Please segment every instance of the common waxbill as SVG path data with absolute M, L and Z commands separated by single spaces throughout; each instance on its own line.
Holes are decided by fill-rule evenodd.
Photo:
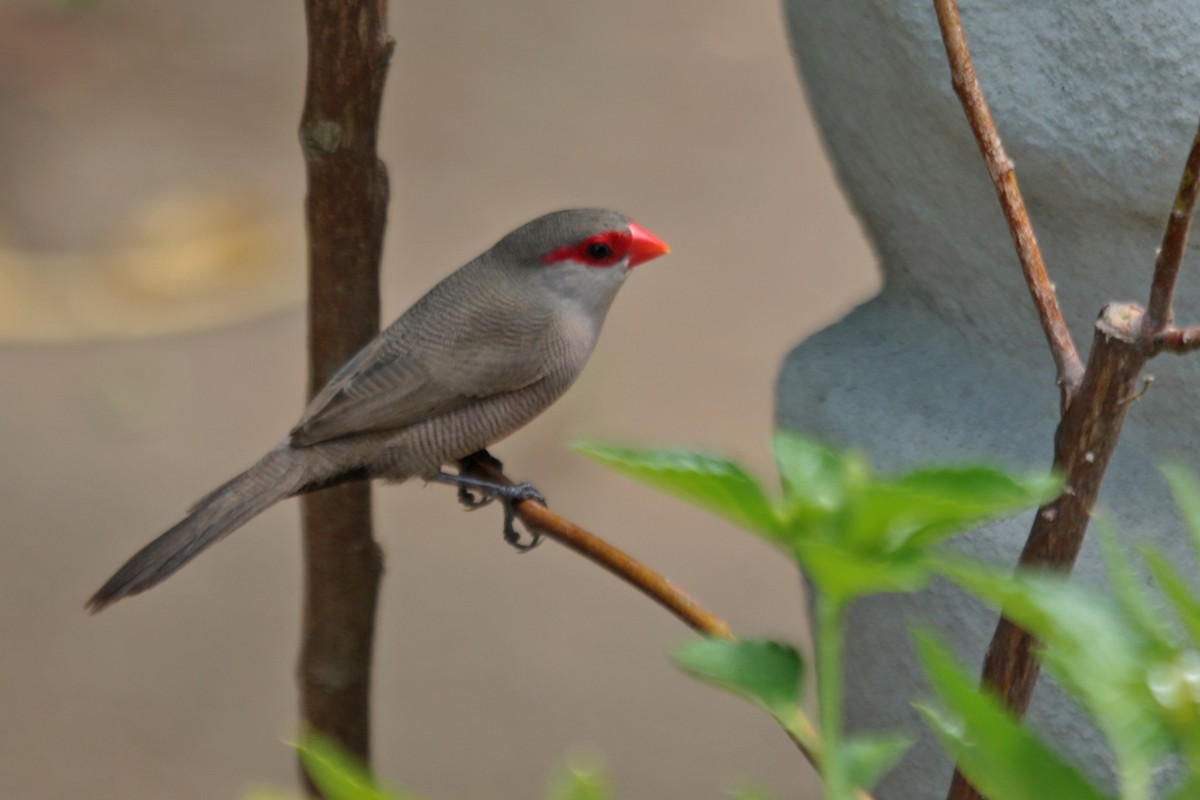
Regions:
M 552 403 L 576 380 L 594 348 L 608 309 L 630 268 L 670 252 L 662 241 L 621 214 L 610 210 L 578 209 L 550 213 L 515 229 L 478 257 L 445 278 L 345 364 L 313 399 L 289 434 L 253 466 L 199 501 L 184 519 L 139 551 L 114 574 L 86 604 L 92 612 L 160 583 L 201 552 L 279 500 L 352 478 L 381 478 L 392 481 L 446 477 L 440 467 L 481 450 L 525 425 Z

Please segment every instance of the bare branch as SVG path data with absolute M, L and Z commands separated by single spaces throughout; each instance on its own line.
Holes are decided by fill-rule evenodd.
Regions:
M 1039 509 L 1019 561 L 1020 568 L 1039 567 L 1070 572 L 1079 554 L 1106 469 L 1117 445 L 1125 416 L 1140 392 L 1137 379 L 1150 353 L 1141 336 L 1142 315 L 1137 306 L 1116 304 L 1106 307 L 1096 325 L 1096 331 L 1087 368 L 1075 399 L 1067 409 L 1056 431 L 1054 469 L 1065 478 L 1064 490 L 1056 499 Z M 1040 669 L 1032 636 L 1005 618 L 1000 619 L 985 657 L 982 682 L 996 691 L 1019 718 L 1026 712 Z M 982 796 L 956 770 L 947 800 L 982 800 Z
M 1186 247 L 1187 240 L 1197 196 L 1200 191 L 1200 129 L 1192 141 L 1155 264 L 1153 280 L 1145 318 L 1146 332 L 1152 336 L 1164 332 L 1173 322 L 1173 296 Z
M 1077 559 L 1106 468 L 1116 448 L 1126 411 L 1140 395 L 1136 384 L 1145 361 L 1161 350 L 1184 352 L 1193 349 L 1200 330 L 1180 331 L 1171 330 L 1173 295 L 1200 180 L 1200 133 L 1194 138 L 1156 264 L 1148 314 L 1132 304 L 1106 306 L 1098 322 L 1087 369 L 1083 370 L 1063 320 L 1039 254 L 1017 186 L 1012 166 L 1003 150 L 970 61 L 955 0 L 934 0 L 956 90 L 993 180 L 1059 373 L 1062 415 L 1055 437 L 1055 469 L 1066 477 L 1063 494 L 1039 510 L 1019 562 L 1021 567 L 1047 567 L 1069 572 Z M 987 652 L 982 682 L 996 690 L 1019 717 L 1026 711 L 1039 671 L 1031 637 L 1006 619 L 1000 620 Z M 956 770 L 947 800 L 981 800 L 981 796 Z
M 728 624 L 702 606 L 663 576 L 617 548 L 572 522 L 556 514 L 534 499 L 516 502 L 513 510 L 530 531 L 542 534 L 577 552 L 637 588 L 697 632 L 711 637 L 731 640 L 736 638 Z M 498 485 L 513 485 L 493 460 L 470 458 L 459 462 L 463 473 Z
M 344 362 L 374 336 L 379 326 L 379 268 L 388 194 L 387 175 L 376 155 L 376 136 L 384 77 L 393 44 L 385 31 L 384 4 L 376 0 L 305 0 L 308 33 L 308 76 L 300 136 L 308 177 L 306 217 L 309 240 L 309 395 L 315 394 Z M 305 600 L 302 644 L 298 677 L 303 724 L 330 737 L 363 763 L 369 761 L 369 696 L 375 617 L 382 558 L 371 532 L 369 484 L 357 483 L 315 492 L 302 498 Z M 304 774 L 307 791 L 315 797 L 317 790 Z
M 574 523 L 558 515 L 536 500 L 523 500 L 516 503 L 514 509 L 518 517 L 529 530 L 555 540 L 625 581 L 659 604 L 695 631 L 713 638 L 732 640 L 737 638 L 727 623 L 705 608 L 659 573 Z M 491 456 L 484 458 L 470 458 L 459 461 L 462 473 L 496 484 L 513 485 Z M 788 732 L 789 737 L 809 763 L 819 771 L 820 736 L 805 719 L 801 723 L 806 742 Z M 872 800 L 872 795 L 860 789 L 855 793 L 856 800 Z
M 1164 351 L 1179 354 L 1184 354 L 1200 350 L 1200 327 L 1182 328 L 1169 328 L 1154 337 L 1156 351 Z
M 950 66 L 953 87 L 960 100 L 995 188 L 1019 258 L 1028 288 L 1033 300 L 1056 367 L 1062 408 L 1067 408 L 1082 377 L 1083 367 L 1057 302 L 1055 289 L 1046 272 L 1041 255 L 1017 182 L 1012 162 L 1006 154 L 975 74 L 955 0 L 933 0 Z

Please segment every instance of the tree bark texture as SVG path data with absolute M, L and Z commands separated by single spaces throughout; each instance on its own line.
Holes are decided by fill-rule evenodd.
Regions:
M 386 4 L 377 0 L 305 0 L 309 52 L 306 95 L 299 135 L 307 169 L 306 219 L 309 250 L 309 397 L 316 393 L 346 360 L 377 333 L 379 326 L 379 271 L 388 197 L 387 173 L 375 152 L 384 79 L 394 43 L 386 33 Z M 304 583 L 303 638 L 298 669 L 301 714 L 304 726 L 333 740 L 366 764 L 369 759 L 369 699 L 375 616 L 383 556 L 371 534 L 370 485 L 360 481 L 312 493 L 303 498 Z M 305 775 L 308 792 L 317 793 Z
M 1054 470 L 1064 477 L 1064 492 L 1039 510 L 1019 562 L 1022 567 L 1045 568 L 1070 573 L 1079 554 L 1107 466 L 1116 449 L 1128 409 L 1139 398 L 1138 378 L 1153 349 L 1143 332 L 1143 313 L 1135 304 L 1113 304 L 1106 307 L 1096 325 L 1094 340 L 1083 379 L 1065 412 L 1056 432 Z M 998 624 L 986 654 L 983 669 L 983 683 L 993 689 L 1020 718 L 1025 715 L 1040 672 L 1040 663 L 1035 657 L 1036 642 L 1031 635 L 1003 616 Z M 946 800 L 982 800 L 982 796 L 956 769 Z

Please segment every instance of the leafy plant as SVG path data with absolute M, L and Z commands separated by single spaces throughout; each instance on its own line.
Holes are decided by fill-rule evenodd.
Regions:
M 1040 657 L 1043 666 L 1085 711 L 1105 737 L 1113 754 L 1120 799 L 1143 800 L 1152 796 L 1152 778 L 1175 759 L 1185 767 L 1169 797 L 1178 800 L 1200 796 L 1200 628 L 1196 623 L 1200 600 L 1187 586 L 1178 567 L 1153 550 L 1142 550 L 1141 555 L 1176 623 L 1166 618 L 1107 524 L 1098 525 L 1112 594 L 1046 574 L 1008 574 L 946 556 L 939 570 L 971 593 L 993 605 L 1044 643 Z M 959 765 L 973 784 L 982 788 L 997 775 L 997 767 L 970 757 L 970 752 L 1004 752 L 996 732 L 1015 721 L 997 723 L 949 703 L 956 679 L 950 676 L 942 646 L 925 633 L 919 639 L 923 662 L 944 707 L 952 712 L 953 725 L 934 723 L 940 739 L 952 754 L 968 756 Z M 1193 541 L 1193 548 L 1200 554 L 1200 486 L 1188 472 L 1174 466 L 1164 471 Z M 1079 776 L 1064 776 L 1061 783 L 988 790 L 992 800 L 1018 800 L 1044 796 L 1045 786 L 1054 784 L 1056 798 L 1109 797 L 1079 785 Z M 975 706 L 991 700 L 985 693 L 969 686 Z
M 1112 591 L 1109 595 L 1053 574 L 1012 571 L 966 559 L 940 547 L 949 538 L 986 521 L 1050 499 L 1059 491 L 1056 479 L 1016 477 L 987 467 L 923 468 L 895 478 L 878 478 L 859 455 L 840 453 L 795 435 L 782 434 L 773 442 L 783 493 L 773 497 L 736 463 L 715 456 L 682 451 L 642 450 L 586 442 L 577 449 L 605 466 L 708 509 L 768 539 L 793 557 L 814 588 L 816 671 L 820 727 L 805 719 L 799 703 L 804 664 L 797 651 L 781 643 L 701 641 L 678 648 L 673 657 L 687 673 L 748 699 L 768 712 L 815 756 L 829 799 L 844 800 L 858 788 L 869 790 L 903 754 L 908 744 L 903 736 L 850 737 L 841 728 L 842 625 L 848 604 L 867 594 L 918 590 L 939 574 L 992 606 L 1040 640 L 1042 665 L 1092 719 L 1111 747 L 1121 800 L 1149 800 L 1154 777 L 1174 757 L 1186 768 L 1167 798 L 1177 800 L 1200 796 L 1200 602 L 1176 565 L 1151 549 L 1140 553 L 1175 618 L 1170 624 L 1111 530 L 1098 525 Z M 993 800 L 1104 800 L 1112 798 L 1023 725 L 957 663 L 949 648 L 928 630 L 915 632 L 918 653 L 937 702 L 917 705 L 936 736 L 972 784 Z M 1182 468 L 1164 470 L 1196 549 L 1200 554 L 1200 484 Z
M 741 465 L 721 457 L 692 451 L 639 449 L 596 443 L 580 443 L 575 449 L 603 465 L 719 515 L 763 537 L 791 555 L 814 588 L 817 692 L 819 701 L 819 738 L 799 707 L 802 661 L 794 648 L 772 642 L 700 642 L 675 651 L 675 661 L 689 673 L 750 699 L 773 715 L 817 759 L 828 798 L 849 799 L 857 786 L 869 790 L 904 753 L 910 742 L 902 734 L 848 737 L 841 731 L 843 620 L 849 604 L 867 594 L 917 590 L 928 584 L 940 565 L 938 544 L 984 522 L 1046 500 L 1057 494 L 1058 481 L 1046 477 L 1018 478 L 997 469 L 981 466 L 925 468 L 896 477 L 877 476 L 860 454 L 840 452 L 801 436 L 781 432 L 772 442 L 781 485 L 781 494 L 768 493 Z
M 306 773 L 326 800 L 416 800 L 413 795 L 380 788 L 364 767 L 329 739 L 310 732 L 295 745 Z M 613 794 L 606 774 L 598 765 L 582 760 L 576 760 L 568 763 L 554 779 L 544 796 L 548 800 L 612 800 Z M 247 795 L 245 800 L 291 800 L 288 796 L 269 790 L 258 790 Z
M 1141 559 L 1161 590 L 1161 599 L 1151 596 L 1127 551 L 1101 521 L 1099 529 L 1112 591 L 1104 593 L 1053 574 L 1009 570 L 964 558 L 941 546 L 950 538 L 981 523 L 1049 499 L 1060 489 L 1056 480 L 1043 477 L 1024 478 L 981 466 L 922 468 L 897 477 L 878 477 L 861 456 L 837 451 L 798 436 L 783 433 L 773 441 L 782 491 L 770 492 L 734 461 L 691 451 L 637 449 L 587 442 L 576 449 L 610 468 L 682 498 L 762 536 L 793 558 L 814 588 L 818 726 L 807 718 L 800 703 L 807 665 L 797 649 L 783 642 L 701 639 L 676 648 L 671 657 L 685 673 L 746 699 L 768 713 L 810 754 L 822 774 L 827 799 L 846 800 L 872 788 L 904 754 L 912 742 L 903 734 L 849 735 L 842 730 L 842 641 L 845 612 L 852 601 L 870 594 L 918 590 L 940 575 L 997 609 L 1041 641 L 1040 662 L 1104 733 L 1113 755 L 1119 794 L 1101 788 L 1020 722 L 962 666 L 934 632 L 920 628 L 913 635 L 934 698 L 916 706 L 966 777 L 991 800 L 1150 800 L 1154 776 L 1173 758 L 1185 767 L 1165 800 L 1200 797 L 1200 602 L 1177 565 L 1153 550 L 1141 550 Z M 327 741 L 308 735 L 297 747 L 309 776 L 329 800 L 409 800 L 409 796 L 380 789 L 360 766 Z M 591 766 L 573 765 L 556 778 L 545 796 L 550 800 L 610 800 L 614 795 L 605 774 Z M 1200 483 L 1182 468 L 1163 470 L 1200 554 Z M 767 798 L 760 789 L 732 791 L 737 798 Z M 1174 618 L 1159 611 L 1164 603 Z

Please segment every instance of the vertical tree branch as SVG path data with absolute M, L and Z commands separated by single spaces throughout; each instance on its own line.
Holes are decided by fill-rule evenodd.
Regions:
M 1144 322 L 1148 335 L 1160 334 L 1173 324 L 1173 297 L 1187 242 L 1188 234 L 1200 186 L 1200 129 L 1193 138 L 1156 260 L 1151 290 Z
M 1137 306 L 1114 304 L 1107 306 L 1096 324 L 1096 331 L 1089 360 L 1079 392 L 1079 400 L 1068 409 L 1056 430 L 1054 469 L 1064 477 L 1064 492 L 1038 511 L 1018 564 L 1070 572 L 1078 556 L 1105 471 L 1117 445 L 1125 416 L 1138 395 L 1137 380 L 1151 352 L 1140 337 L 1143 314 Z M 1005 618 L 1001 620 L 988 650 L 983 671 L 985 682 L 994 687 L 1020 717 L 1026 712 L 1039 670 L 1030 636 Z
M 1189 151 L 1155 266 L 1150 301 L 1156 320 L 1133 304 L 1111 304 L 1105 308 L 1098 323 L 1088 365 L 1073 402 L 1066 408 L 1056 433 L 1054 468 L 1066 477 L 1063 494 L 1039 510 L 1018 564 L 1023 567 L 1046 567 L 1070 572 L 1078 556 L 1107 465 L 1116 447 L 1125 415 L 1139 393 L 1136 384 L 1146 360 L 1164 350 L 1184 353 L 1197 349 L 1198 329 L 1174 329 L 1172 301 L 1200 184 L 1200 133 L 1196 134 Z M 984 659 L 983 682 L 997 691 L 1019 717 L 1025 715 L 1041 667 L 1035 657 L 1033 637 L 1005 618 L 1000 619 Z M 979 800 L 980 796 L 959 771 L 955 773 L 947 800 Z
M 307 169 L 306 219 L 309 245 L 309 396 L 318 391 L 341 365 L 377 333 L 379 325 L 379 268 L 388 199 L 387 174 L 376 153 L 379 113 L 386 70 L 394 43 L 387 35 L 385 0 L 305 0 L 308 41 L 307 88 L 299 135 Z M 303 724 L 328 736 L 365 763 L 369 757 L 369 696 L 375 613 L 383 559 L 371 532 L 370 484 L 354 483 L 308 494 L 302 501 L 304 553 L 304 616 L 298 677 Z M 308 792 L 317 792 L 305 775 Z
M 1078 557 L 1107 466 L 1116 448 L 1125 416 L 1138 395 L 1137 379 L 1152 350 L 1142 335 L 1142 311 L 1136 305 L 1107 305 L 1097 323 L 1089 361 L 1075 399 L 1069 404 L 1056 431 L 1054 469 L 1064 477 L 1064 490 L 1057 498 L 1039 509 L 1019 561 L 1019 566 L 1055 569 L 1069 573 Z M 1035 641 L 1031 635 L 1003 616 L 998 622 L 984 660 L 981 682 L 995 690 L 1019 718 L 1025 715 L 1041 668 L 1035 656 Z M 948 800 L 981 800 L 982 796 L 956 769 L 947 796 Z
M 1057 302 L 1055 288 L 1048 276 L 1017 182 L 1012 162 L 1005 151 L 976 76 L 955 0 L 933 0 L 951 71 L 952 85 L 960 100 L 994 186 L 1010 231 L 1029 291 L 1033 300 L 1056 367 L 1062 409 L 1067 407 L 1083 375 L 1083 367 Z
M 1116 447 L 1127 410 L 1139 394 L 1135 385 L 1146 360 L 1163 350 L 1193 351 L 1200 329 L 1180 331 L 1173 327 L 1172 301 L 1200 183 L 1200 132 L 1193 140 L 1159 252 L 1146 313 L 1134 304 L 1110 304 L 1101 312 L 1086 370 L 1082 369 L 1057 306 L 1053 288 L 1042 265 L 1013 172 L 975 76 L 955 0 L 934 0 L 955 88 L 996 187 L 1031 292 L 1059 372 L 1062 414 L 1056 433 L 1054 467 L 1065 479 L 1063 494 L 1039 510 L 1018 564 L 1022 567 L 1046 567 L 1069 572 L 1077 559 L 1107 465 Z M 1031 636 L 1003 617 L 996 628 L 985 659 L 982 682 L 996 690 L 1019 717 L 1025 715 L 1039 672 Z M 947 800 L 978 800 L 982 797 L 957 770 Z

